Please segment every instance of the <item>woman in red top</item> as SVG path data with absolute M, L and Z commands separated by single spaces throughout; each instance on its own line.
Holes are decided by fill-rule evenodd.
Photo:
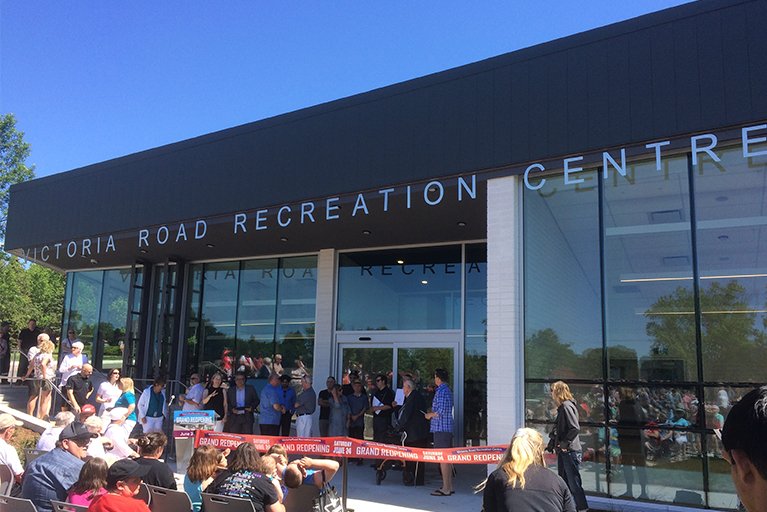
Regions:
M 115 462 L 109 469 L 107 477 L 107 493 L 96 498 L 88 508 L 88 512 L 150 512 L 147 504 L 135 497 L 139 491 L 142 479 L 149 470 L 149 466 L 143 466 L 130 459 L 123 459 Z

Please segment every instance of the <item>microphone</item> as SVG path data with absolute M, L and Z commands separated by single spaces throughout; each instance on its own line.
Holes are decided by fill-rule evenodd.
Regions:
M 170 398 L 167 405 L 168 405 L 169 408 L 172 404 L 175 398 L 175 394 L 172 394 L 170 397 Z

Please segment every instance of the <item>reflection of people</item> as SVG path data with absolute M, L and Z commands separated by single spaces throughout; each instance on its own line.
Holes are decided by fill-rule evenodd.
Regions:
M 577 406 L 568 385 L 562 381 L 557 381 L 551 385 L 551 395 L 557 406 L 557 412 L 554 429 L 550 435 L 551 439 L 548 447 L 555 450 L 557 457 L 558 473 L 565 481 L 575 500 L 577 511 L 587 510 L 588 506 L 582 484 L 579 469 L 582 459 L 581 444 L 579 438 L 579 422 Z
M 447 370 L 439 368 L 434 370 L 434 381 L 436 388 L 432 403 L 432 411 L 425 415 L 426 419 L 430 420 L 430 430 L 433 434 L 434 440 L 434 448 L 452 448 L 454 420 L 453 422 L 453 395 L 447 383 L 448 377 Z M 454 494 L 452 479 L 452 464 L 446 463 L 440 463 L 440 470 L 442 477 L 442 487 L 430 494 L 437 496 L 446 496 Z
M 763 386 L 749 392 L 732 407 L 725 421 L 721 434 L 724 450 L 723 455 L 730 464 L 731 476 L 738 495 L 747 512 L 767 512 L 767 386 Z
M 647 500 L 647 476 L 645 466 L 645 458 L 643 449 L 642 432 L 639 428 L 644 425 L 646 421 L 644 411 L 636 400 L 634 390 L 630 388 L 621 388 L 621 400 L 618 405 L 618 442 L 621 454 L 621 459 L 627 490 L 621 497 L 633 497 L 634 470 L 637 474 L 641 491 L 639 498 Z
M 72 352 L 72 348 L 73 344 L 80 341 L 77 337 L 76 333 L 74 328 L 70 327 L 67 332 L 67 336 L 62 338 L 60 346 L 59 361 L 61 361 L 64 357 Z
M 546 468 L 543 456 L 543 439 L 539 433 L 529 428 L 520 428 L 516 432 L 497 468 L 488 478 L 477 486 L 477 491 L 483 491 L 483 511 L 488 512 L 507 512 L 519 510 L 545 510 L 553 512 L 575 512 L 575 503 L 565 482 Z

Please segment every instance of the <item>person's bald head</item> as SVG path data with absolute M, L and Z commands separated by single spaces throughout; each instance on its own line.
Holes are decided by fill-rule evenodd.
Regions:
M 84 377 L 89 377 L 93 372 L 93 366 L 87 363 L 85 364 L 84 364 L 81 371 L 81 375 Z

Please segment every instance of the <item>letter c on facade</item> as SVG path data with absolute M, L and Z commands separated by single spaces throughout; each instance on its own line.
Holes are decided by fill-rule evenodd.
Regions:
M 536 163 L 527 167 L 524 173 L 524 183 L 526 187 L 531 190 L 539 190 L 545 185 L 546 179 L 543 177 L 537 185 L 531 185 L 529 178 L 529 173 L 535 169 L 539 171 L 543 171 L 546 169 L 542 164 Z

